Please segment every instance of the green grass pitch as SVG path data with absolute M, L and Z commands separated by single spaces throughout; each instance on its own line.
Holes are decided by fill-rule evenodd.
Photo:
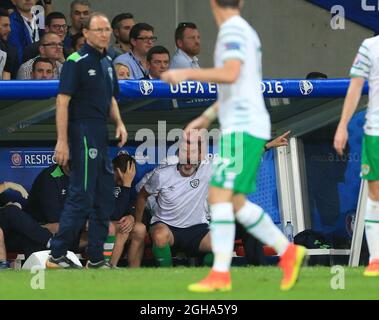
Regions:
M 199 280 L 208 273 L 209 268 L 199 268 L 178 267 L 174 268 L 153 268 L 102 270 L 50 270 L 45 272 L 45 289 L 32 290 L 31 283 L 36 275 L 26 271 L 0 271 L 0 299 L 101 299 L 118 300 L 122 299 L 133 300 L 188 300 L 225 299 L 229 300 L 238 299 L 244 300 L 267 299 L 294 299 L 379 299 L 379 278 L 367 278 L 362 276 L 363 268 L 344 268 L 344 277 L 339 273 L 340 279 L 336 282 L 340 284 L 343 280 L 345 289 L 335 290 L 331 288 L 332 278 L 337 275 L 331 273 L 331 267 L 303 267 L 298 284 L 290 292 L 280 292 L 279 287 L 281 272 L 277 267 L 236 267 L 232 268 L 233 290 L 227 293 L 191 293 L 186 290 L 188 284 Z

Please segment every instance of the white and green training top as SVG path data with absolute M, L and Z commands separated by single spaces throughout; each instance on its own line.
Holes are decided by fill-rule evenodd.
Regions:
M 261 87 L 262 75 L 262 59 L 261 44 L 258 36 L 254 29 L 240 16 L 234 16 L 221 25 L 216 45 L 215 54 L 215 63 L 216 67 L 222 67 L 225 61 L 230 60 L 240 60 L 242 64 L 240 76 L 236 82 L 232 84 L 223 84 L 219 85 L 218 97 L 219 105 L 218 115 L 221 126 L 222 133 L 227 134 L 233 132 L 246 132 L 258 138 L 266 139 L 270 139 L 271 131 L 270 117 L 265 105 Z
M 360 47 L 350 72 L 350 77 L 361 77 L 368 80 L 369 86 L 369 101 L 364 130 L 367 135 L 379 136 L 379 36 L 365 39 Z

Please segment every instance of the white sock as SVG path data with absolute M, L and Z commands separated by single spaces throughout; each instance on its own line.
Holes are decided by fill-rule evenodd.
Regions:
M 225 272 L 229 271 L 231 263 L 234 248 L 235 234 L 235 228 L 236 230 L 234 219 L 233 207 L 232 203 L 220 203 L 210 206 L 211 212 L 211 238 L 212 248 L 214 255 L 214 261 L 212 269 L 219 272 Z
M 262 208 L 255 204 L 248 201 L 246 201 L 245 205 L 238 211 L 236 215 L 236 219 L 242 224 L 249 233 L 255 237 L 264 244 L 274 248 L 279 255 L 282 255 L 285 251 L 289 243 L 288 240 Z
M 365 230 L 368 247 L 370 255 L 370 261 L 377 259 L 379 259 L 379 201 L 374 201 L 369 198 L 367 200 L 367 204 L 365 218 Z

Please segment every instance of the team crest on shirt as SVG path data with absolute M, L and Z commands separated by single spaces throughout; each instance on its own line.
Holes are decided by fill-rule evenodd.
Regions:
M 98 154 L 98 150 L 96 148 L 92 148 L 90 149 L 89 150 L 89 157 L 94 160 L 95 159 L 96 159 Z
M 190 182 L 191 187 L 195 189 L 196 188 L 198 187 L 200 182 L 199 179 L 195 179 Z
M 108 69 L 109 76 L 111 80 L 112 82 L 113 80 L 113 70 L 110 66 Z
M 301 80 L 299 84 L 300 90 L 303 95 L 310 95 L 313 91 L 313 84 L 311 82 L 306 80 Z
M 116 186 L 114 190 L 114 194 L 115 198 L 117 198 L 118 200 L 119 195 L 121 192 L 121 188 L 117 186 L 117 188 Z
M 142 94 L 146 96 L 151 94 L 153 92 L 154 88 L 153 83 L 151 81 L 141 80 L 139 83 L 140 90 Z
M 370 170 L 370 166 L 366 164 L 363 164 L 361 167 L 361 172 L 362 176 L 365 176 L 369 174 Z

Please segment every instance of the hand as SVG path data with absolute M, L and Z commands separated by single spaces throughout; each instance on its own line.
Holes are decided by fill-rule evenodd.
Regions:
M 203 114 L 192 121 L 186 126 L 185 130 L 185 134 L 188 135 L 190 134 L 191 130 L 197 130 L 204 129 L 208 129 L 211 123 L 209 119 L 205 116 Z
M 134 227 L 135 223 L 135 220 L 133 216 L 129 215 L 122 217 L 117 223 L 117 226 L 121 233 L 123 234 L 130 233 Z
M 129 161 L 127 165 L 127 167 L 125 173 L 121 173 L 123 172 L 118 168 L 116 169 L 118 174 L 122 181 L 124 187 L 131 187 L 132 182 L 136 174 L 136 169 L 135 164 L 130 161 Z
M 120 140 L 118 147 L 120 147 L 124 146 L 127 140 L 128 134 L 125 126 L 121 121 L 116 127 L 116 131 L 115 138 Z
M 161 75 L 161 80 L 171 84 L 175 85 L 188 79 L 186 72 L 186 70 L 168 70 L 170 71 L 163 72 Z
M 266 149 L 274 148 L 284 146 L 288 146 L 288 137 L 291 132 L 292 131 L 287 131 L 287 132 L 280 136 L 279 136 L 273 140 L 266 144 Z
M 9 189 L 19 192 L 24 199 L 27 199 L 28 197 L 28 193 L 23 186 L 16 183 L 10 182 L 5 182 L 6 188 Z
M 340 156 L 342 156 L 348 140 L 348 132 L 347 127 L 339 125 L 337 128 L 334 139 L 334 147 L 337 152 Z
M 69 147 L 67 142 L 58 140 L 55 149 L 55 153 L 54 155 L 56 163 L 60 165 L 61 166 L 66 166 L 69 159 Z
M 50 230 L 48 231 L 53 234 L 57 234 L 59 230 L 59 223 L 47 223 L 49 224 L 42 225 L 42 227 L 48 229 L 46 230 Z

